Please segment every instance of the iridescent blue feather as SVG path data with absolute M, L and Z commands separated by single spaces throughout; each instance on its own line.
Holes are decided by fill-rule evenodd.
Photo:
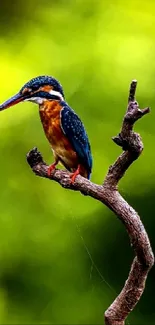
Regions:
M 92 158 L 90 145 L 87 134 L 85 130 L 84 126 L 80 119 L 74 111 L 68 106 L 66 102 L 61 102 L 62 108 L 61 113 L 60 111 L 61 117 L 61 126 L 64 133 L 70 142 L 72 144 L 73 148 L 77 154 L 80 163 L 86 168 L 88 175 L 88 179 L 90 179 L 91 172 L 92 168 Z

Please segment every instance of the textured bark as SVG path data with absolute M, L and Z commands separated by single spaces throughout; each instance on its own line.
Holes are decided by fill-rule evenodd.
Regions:
M 126 317 L 133 309 L 139 300 L 144 290 L 147 276 L 150 269 L 154 263 L 154 258 L 147 233 L 137 213 L 123 198 L 118 191 L 118 183 L 128 168 L 140 155 L 143 149 L 143 144 L 140 135 L 133 131 L 133 126 L 135 122 L 149 112 L 149 108 L 140 109 L 138 104 L 135 100 L 135 93 L 137 84 L 137 80 L 133 80 L 130 87 L 127 110 L 123 120 L 121 131 L 113 140 L 116 144 L 122 147 L 123 152 L 109 169 L 104 181 L 103 185 L 98 185 L 91 182 L 81 176 L 77 176 L 74 184 L 70 184 L 70 173 L 62 170 L 55 170 L 49 178 L 47 171 L 48 167 L 36 147 L 27 154 L 27 160 L 34 173 L 39 176 L 51 179 L 57 182 L 62 186 L 69 189 L 81 191 L 82 194 L 90 196 L 100 201 L 112 210 L 124 225 L 129 235 L 130 241 L 135 253 L 135 257 L 133 261 L 129 275 L 121 292 L 110 306 L 105 313 L 105 325 L 124 325 Z

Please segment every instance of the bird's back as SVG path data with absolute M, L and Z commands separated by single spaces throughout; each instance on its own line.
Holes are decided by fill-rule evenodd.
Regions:
M 65 135 L 66 135 L 73 147 L 77 154 L 79 163 L 81 164 L 87 174 L 87 178 L 89 179 L 91 174 L 92 168 L 92 160 L 91 149 L 90 145 L 86 131 L 82 122 L 76 113 L 64 102 L 63 107 L 60 113 L 61 115 L 61 125 Z

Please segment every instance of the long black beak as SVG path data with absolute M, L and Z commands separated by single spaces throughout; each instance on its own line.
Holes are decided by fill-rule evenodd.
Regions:
M 19 93 L 18 93 L 6 101 L 2 104 L 0 106 L 0 111 L 8 108 L 15 105 L 20 102 L 24 100 L 25 98 Z

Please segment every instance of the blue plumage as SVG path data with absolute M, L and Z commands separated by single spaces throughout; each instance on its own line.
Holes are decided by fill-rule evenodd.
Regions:
M 77 154 L 79 161 L 86 169 L 88 173 L 88 179 L 90 179 L 91 172 L 92 168 L 92 158 L 90 145 L 87 134 L 85 130 L 84 126 L 80 119 L 74 111 L 68 106 L 66 102 L 62 102 L 64 103 L 61 103 L 62 107 L 62 109 L 60 113 L 61 115 L 61 126 L 64 133 L 70 142 L 72 144 L 73 148 Z

